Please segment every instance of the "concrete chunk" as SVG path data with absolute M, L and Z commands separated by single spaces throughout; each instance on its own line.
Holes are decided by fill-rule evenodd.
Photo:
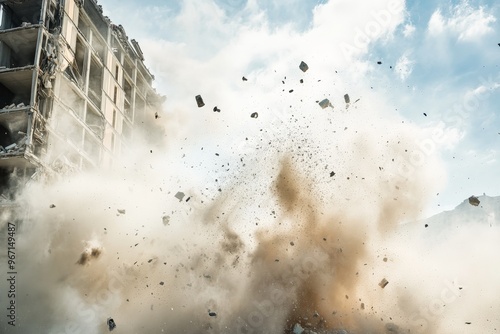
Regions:
M 205 104 L 201 96 L 202 95 L 199 95 L 195 96 L 195 97 L 197 104 L 197 106 L 201 108 L 201 106 L 202 108 Z
M 479 199 L 477 197 L 473 196 L 472 196 L 470 197 L 469 197 L 468 201 L 470 202 L 468 203 L 474 206 L 478 206 L 480 203 Z M 7 146 L 6 149 L 8 149 Z
M 380 281 L 379 285 L 381 288 L 385 288 L 389 282 L 384 278 Z
M 306 72 L 308 69 L 309 68 L 307 64 L 303 61 L 302 60 L 299 66 L 300 69 L 304 72 Z
M 329 100 L 327 99 L 323 99 L 323 100 L 319 102 L 320 107 L 323 109 L 324 109 L 329 106 L 332 107 L 332 106 Z
M 109 329 L 109 331 L 112 331 L 115 327 L 116 329 L 116 324 L 112 318 L 108 318 L 107 320 L 107 324 Z

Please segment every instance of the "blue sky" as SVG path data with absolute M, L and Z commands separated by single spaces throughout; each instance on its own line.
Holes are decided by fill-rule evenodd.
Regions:
M 375 110 L 380 122 L 385 122 L 385 118 L 410 125 L 418 130 L 415 139 L 416 155 L 423 153 L 424 164 L 417 163 L 414 167 L 436 169 L 436 186 L 428 189 L 433 192 L 425 213 L 429 214 L 452 208 L 472 194 L 500 195 L 500 110 L 500 35 L 500 4 L 494 1 L 411 1 L 391 0 L 359 1 L 337 0 L 326 1 L 204 0 L 163 1 L 101 0 L 104 12 L 115 23 L 123 25 L 129 37 L 138 40 L 145 54 L 147 65 L 155 75 L 157 91 L 166 96 L 165 114 L 180 138 L 195 137 L 214 147 L 220 147 L 229 141 L 233 147 L 239 147 L 240 134 L 249 132 L 253 126 L 239 120 L 258 108 L 279 109 L 288 104 L 290 95 L 283 95 L 282 91 L 298 87 L 280 83 L 285 76 L 298 80 L 297 65 L 304 59 L 312 69 L 304 74 L 315 82 L 294 96 L 293 103 L 299 103 L 297 95 L 304 99 L 316 100 L 320 97 L 329 97 L 335 107 L 340 104 L 344 93 L 349 92 L 352 98 L 360 98 L 359 110 Z M 209 101 L 202 116 L 192 101 L 200 93 Z M 217 120 L 211 113 L 212 104 L 220 104 L 225 108 Z M 250 79 L 245 87 L 241 81 L 243 74 Z M 222 128 L 227 132 L 219 137 Z

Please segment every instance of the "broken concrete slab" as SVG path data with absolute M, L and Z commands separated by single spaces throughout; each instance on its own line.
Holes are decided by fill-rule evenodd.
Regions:
M 205 104 L 201 96 L 202 95 L 199 95 L 195 96 L 195 97 L 197 104 L 197 106 L 201 108 L 201 106 L 202 108 Z
M 309 68 L 307 64 L 303 61 L 302 60 L 299 66 L 300 69 L 304 72 L 306 72 L 308 69 Z
M 389 282 L 384 278 L 380 281 L 379 285 L 381 288 L 385 288 Z
M 468 201 L 470 202 L 468 203 L 474 206 L 478 206 L 480 203 L 479 199 L 475 196 L 471 196 L 472 197 L 469 197 Z

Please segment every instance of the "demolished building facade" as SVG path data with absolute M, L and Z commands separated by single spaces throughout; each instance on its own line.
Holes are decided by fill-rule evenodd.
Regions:
M 59 173 L 66 170 L 81 170 L 89 168 L 111 166 L 133 139 L 135 128 L 148 113 L 154 114 L 162 100 L 152 87 L 153 76 L 145 66 L 142 52 L 136 40 L 129 40 L 122 26 L 112 24 L 95 0 L 0 0 L 0 197 L 7 202 L 11 196 L 12 180 L 28 180 L 39 174 Z

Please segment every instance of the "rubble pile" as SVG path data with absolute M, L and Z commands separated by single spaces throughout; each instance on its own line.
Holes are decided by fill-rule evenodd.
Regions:
M 0 145 L 0 154 L 12 154 L 17 153 L 24 152 L 26 148 L 27 136 L 25 136 L 16 142 L 11 144 L 4 147 Z

